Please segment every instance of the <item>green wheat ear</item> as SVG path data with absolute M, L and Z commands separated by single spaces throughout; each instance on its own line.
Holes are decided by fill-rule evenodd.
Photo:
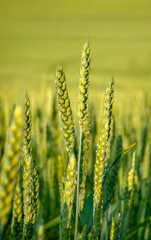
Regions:
M 15 187 L 16 179 L 17 174 L 19 166 L 19 158 L 21 145 L 22 127 L 23 122 L 22 119 L 21 107 L 16 107 L 14 113 L 13 119 L 10 127 L 10 131 L 9 135 L 7 148 L 1 164 L 0 181 L 0 224 L 2 229 L 6 224 L 8 220 L 12 205 L 13 196 Z
M 81 64 L 80 75 L 80 80 L 78 96 L 78 115 L 80 128 L 79 147 L 78 161 L 77 172 L 77 183 L 76 206 L 75 227 L 75 239 L 77 239 L 78 231 L 78 217 L 80 209 L 82 209 L 84 204 L 85 194 L 86 193 L 85 189 L 87 170 L 87 164 L 89 149 L 89 133 L 87 132 L 88 104 L 88 92 L 89 80 L 90 60 L 90 49 L 89 42 L 85 42 L 82 52 Z
M 32 151 L 31 142 L 31 110 L 29 97 L 26 94 L 25 101 L 25 112 L 24 117 L 25 115 L 24 126 L 24 132 L 23 151 L 24 155 L 23 164 L 23 191 L 24 211 L 24 233 L 27 239 L 31 239 L 32 235 L 33 225 L 33 200 L 32 196 L 33 186 L 33 175 L 32 177 L 33 169 Z
M 138 179 L 136 167 L 136 156 L 134 151 L 132 159 L 132 165 L 131 169 L 128 174 L 128 185 L 127 183 L 128 187 L 128 190 L 130 193 L 129 206 L 131 207 L 133 203 L 134 198 L 134 194 L 138 181 Z
M 71 226 L 71 219 L 73 207 L 73 203 L 75 194 L 76 180 L 76 159 L 74 154 L 72 154 L 69 160 L 68 166 L 67 169 L 67 174 L 65 182 L 64 191 L 64 193 L 61 200 L 61 213 L 60 232 L 60 240 L 64 240 L 69 238 L 69 233 Z
M 78 102 L 78 112 L 79 122 L 81 126 L 83 126 L 85 122 L 88 112 L 88 91 L 89 81 L 90 63 L 90 45 L 88 41 L 84 44 L 84 46 L 82 52 L 81 64 L 80 75 L 80 83 L 79 87 Z
M 62 126 L 65 144 L 66 144 L 67 151 L 70 153 L 73 151 L 75 144 L 75 133 L 73 120 L 72 113 L 71 109 L 70 102 L 66 85 L 66 81 L 65 74 L 61 65 L 59 65 L 56 71 L 56 83 L 57 97 L 59 105 L 60 115 L 62 122 Z
M 96 161 L 95 165 L 94 180 L 94 209 L 98 206 L 99 206 L 101 198 L 102 192 L 102 186 L 105 168 L 106 157 L 107 149 L 108 142 L 110 134 L 110 129 L 112 112 L 113 98 L 114 88 L 113 90 L 114 83 L 114 79 L 111 79 L 110 83 L 109 81 L 109 86 L 107 87 L 105 96 L 104 101 L 103 118 L 103 122 L 102 127 L 101 134 L 97 150 Z
M 66 171 L 65 169 L 66 165 L 66 160 L 68 156 L 66 152 L 64 152 L 58 156 L 57 161 L 57 175 L 59 186 L 60 196 L 62 200 L 63 193 L 64 195 L 63 183 L 63 179 L 65 179 Z
M 17 181 L 15 189 L 13 204 L 13 210 L 12 227 L 12 235 L 14 240 L 18 240 L 22 238 L 23 232 L 23 200 L 22 187 L 21 170 L 22 169 L 19 169 L 19 173 L 17 177 Z
M 110 135 L 111 118 L 112 114 L 113 97 L 114 89 L 113 90 L 114 83 L 114 79 L 112 78 L 106 90 L 104 101 L 103 116 L 103 122 L 102 127 L 101 134 L 97 150 L 95 167 L 94 174 L 94 195 L 93 210 L 95 226 L 95 236 L 92 232 L 92 239 L 96 237 L 99 233 L 100 223 L 100 218 L 102 213 L 103 205 L 103 180 L 105 172 L 106 166 L 106 158 L 108 143 Z
M 90 144 L 90 113 L 87 117 L 86 122 L 83 128 L 82 139 L 81 155 L 81 159 L 80 164 L 81 162 L 80 171 L 80 204 L 80 209 L 82 210 L 83 208 L 86 195 L 86 181 L 88 165 L 89 152 L 91 151 L 89 150 Z
M 39 179 L 38 166 L 36 161 L 34 159 L 33 162 L 33 224 L 35 224 L 37 217 L 39 206 Z

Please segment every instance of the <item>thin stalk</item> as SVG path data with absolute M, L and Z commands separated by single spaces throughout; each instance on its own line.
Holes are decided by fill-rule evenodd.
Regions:
M 60 220 L 60 216 L 57 217 L 49 222 L 45 224 L 44 229 L 46 230 L 51 228 L 54 227 L 59 224 Z
M 80 135 L 79 150 L 78 161 L 78 165 L 77 180 L 77 186 L 76 201 L 76 210 L 75 225 L 75 229 L 74 240 L 77 240 L 78 238 L 78 223 L 79 209 L 79 205 L 80 207 L 79 202 L 79 187 L 80 171 L 80 166 L 81 154 L 82 138 L 82 126 L 80 126 Z

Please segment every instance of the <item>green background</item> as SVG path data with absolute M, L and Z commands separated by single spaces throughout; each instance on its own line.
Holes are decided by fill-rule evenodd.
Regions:
M 63 65 L 66 75 L 68 87 L 70 91 L 69 95 L 74 99 L 77 94 L 81 53 L 82 46 L 85 41 L 89 39 L 91 46 L 91 58 L 90 91 L 90 98 L 94 100 L 104 91 L 108 81 L 113 74 L 115 78 L 116 90 L 126 96 L 130 93 L 130 96 L 149 93 L 151 85 L 151 1 L 127 0 L 86 0 L 76 1 L 58 0 L 54 1 L 50 0 L 38 1 L 33 0 L 29 1 L 13 0 L 14 1 L 0 0 L 0 7 L 0 95 L 6 99 L 16 100 L 23 95 L 26 91 L 32 94 L 41 93 L 42 89 L 50 87 L 54 93 L 55 89 L 54 79 L 56 66 L 59 62 Z

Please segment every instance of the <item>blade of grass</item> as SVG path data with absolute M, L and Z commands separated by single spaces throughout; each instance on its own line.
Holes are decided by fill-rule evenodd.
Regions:
M 147 223 L 151 222 L 151 217 L 149 218 L 143 222 L 137 225 L 131 229 L 130 230 L 126 235 L 126 239 L 132 238 L 130 237 L 134 234 L 135 234 L 138 229 L 145 226 Z
M 45 227 L 45 230 L 52 228 L 58 225 L 59 225 L 60 220 L 60 216 L 59 216 L 54 219 L 45 224 L 44 229 Z
M 121 158 L 128 152 L 137 144 L 135 143 L 133 144 L 121 152 L 113 162 L 107 170 L 104 177 L 103 184 L 104 184 L 106 180 L 109 173 L 109 172 L 112 168 L 120 159 Z

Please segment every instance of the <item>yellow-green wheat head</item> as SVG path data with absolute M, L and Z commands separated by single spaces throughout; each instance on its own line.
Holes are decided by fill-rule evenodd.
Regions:
M 61 199 L 64 193 L 63 184 L 63 179 L 65 179 L 66 171 L 66 160 L 67 156 L 66 152 L 61 154 L 60 154 L 57 159 L 57 175 L 59 186 L 60 195 Z
M 70 102 L 66 85 L 66 81 L 65 74 L 61 65 L 59 65 L 56 71 L 56 84 L 57 96 L 59 105 L 60 115 L 62 123 L 62 127 L 63 131 L 64 139 L 66 146 L 68 152 L 70 153 L 73 151 L 75 144 L 75 133 L 73 120 L 72 113 L 71 109 Z
M 80 75 L 80 83 L 79 87 L 78 102 L 78 112 L 79 122 L 81 126 L 85 123 L 85 120 L 87 116 L 88 110 L 88 91 L 89 81 L 90 63 L 90 45 L 88 41 L 84 44 L 84 46 L 82 52 L 81 64 Z
M 134 151 L 132 159 L 132 166 L 128 174 L 128 178 L 127 182 L 128 180 L 127 187 L 128 185 L 128 190 L 130 193 L 129 206 L 132 206 L 134 198 L 134 194 L 136 187 L 138 183 L 138 179 L 136 167 L 136 156 Z
M 82 207 L 83 208 L 86 195 L 86 182 L 88 166 L 89 153 L 90 149 L 90 118 L 90 114 L 88 114 L 87 117 L 83 130 L 82 139 L 81 157 L 80 176 L 80 207 L 82 211 Z
M 21 108 L 18 105 L 15 109 L 13 119 L 11 124 L 10 129 L 8 140 L 7 148 L 5 152 L 5 154 L 2 160 L 1 166 L 0 179 L 0 225 L 5 226 L 8 220 L 9 215 L 11 210 L 13 197 L 18 169 L 19 163 L 19 158 L 21 146 L 22 126 L 23 125 Z
M 110 134 L 111 119 L 112 113 L 113 98 L 114 90 L 114 79 L 112 78 L 106 90 L 105 96 L 104 99 L 103 118 L 103 122 L 102 127 L 101 134 L 97 150 L 96 161 L 95 165 L 94 180 L 94 210 L 100 203 L 100 201 L 102 193 L 102 186 L 105 170 L 106 157 L 107 149 L 108 142 Z
M 33 161 L 32 157 L 31 138 L 31 110 L 29 97 L 26 94 L 25 100 L 25 104 L 24 109 L 25 107 L 24 114 L 24 130 L 23 149 L 24 156 L 23 159 L 23 192 L 24 212 L 24 229 L 25 235 L 27 239 L 30 239 L 32 235 L 33 223 L 34 206 L 33 205 L 33 195 L 32 197 L 33 191 Z
M 76 171 L 77 167 L 75 155 L 71 153 L 71 157 L 70 157 L 67 169 L 67 173 L 65 183 L 64 190 L 64 194 L 62 195 L 61 204 L 61 214 L 60 233 L 60 239 L 67 239 L 71 225 L 71 219 L 73 207 L 73 203 L 75 194 L 76 180 Z
M 32 122 L 31 124 L 32 118 L 31 113 L 30 100 L 28 96 L 28 95 L 25 96 L 24 111 L 24 133 L 23 146 L 23 150 L 25 155 L 30 155 L 32 154 L 31 141 L 31 126 Z
M 38 212 L 39 206 L 39 179 L 38 166 L 36 161 L 34 159 L 33 164 L 33 195 L 32 193 L 33 199 L 32 201 L 33 205 L 33 224 L 35 224 Z
M 13 208 L 12 225 L 12 235 L 14 240 L 18 240 L 22 238 L 23 232 L 23 202 L 22 187 L 21 170 L 22 169 L 19 169 L 19 173 L 17 177 L 17 180 L 15 188 L 13 203 Z

